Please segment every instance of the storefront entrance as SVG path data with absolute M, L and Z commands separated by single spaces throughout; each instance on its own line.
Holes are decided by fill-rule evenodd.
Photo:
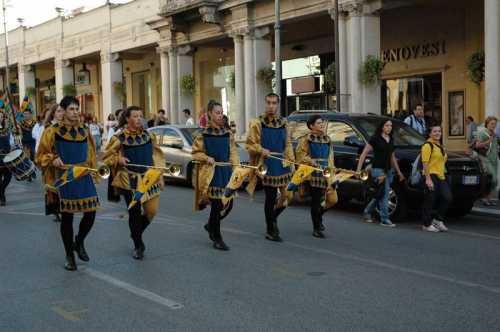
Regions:
M 382 84 L 382 114 L 402 119 L 411 114 L 417 104 L 424 104 L 426 123 L 435 122 L 442 123 L 442 76 L 440 72 L 434 74 L 422 75 L 384 80 Z

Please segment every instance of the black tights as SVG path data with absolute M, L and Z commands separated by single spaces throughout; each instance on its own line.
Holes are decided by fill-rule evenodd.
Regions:
M 62 212 L 61 217 L 61 221 L 60 230 L 64 246 L 65 247 L 66 255 L 71 255 L 73 250 L 73 225 L 74 213 Z M 81 221 L 79 225 L 79 230 L 75 240 L 82 245 L 86 237 L 90 231 L 95 221 L 96 211 L 90 212 L 84 212 Z
M 12 176 L 11 172 L 6 168 L 2 168 L 4 169 L 0 169 L 0 198 L 1 198 L 5 197 L 5 193 L 6 189 L 9 184 L 11 180 Z
M 150 223 L 146 216 L 142 215 L 142 204 L 139 202 L 132 207 L 132 208 L 128 210 L 129 218 L 129 228 L 131 233 L 131 237 L 134 243 L 135 249 L 144 248 L 144 243 L 142 239 L 142 235 Z M 132 191 L 125 191 L 123 194 L 127 206 L 127 208 L 132 200 Z
M 211 207 L 210 214 L 208 222 L 209 230 L 211 234 L 215 240 L 222 240 L 222 234 L 221 236 L 220 226 L 221 220 L 225 218 L 229 213 L 232 209 L 233 205 L 233 199 L 228 203 L 229 205 L 225 211 L 224 215 L 220 216 L 223 209 L 223 205 L 221 199 L 211 199 Z
M 311 216 L 314 230 L 318 230 L 322 223 L 322 216 L 325 211 L 321 205 L 325 195 L 325 189 L 314 187 L 310 187 L 311 201 Z
M 285 208 L 285 207 L 280 208 L 276 209 L 277 198 L 277 194 L 278 188 L 269 186 L 264 186 L 265 198 L 265 204 L 264 206 L 266 222 L 268 232 L 272 231 L 274 228 L 273 224 L 277 223 L 277 218 Z

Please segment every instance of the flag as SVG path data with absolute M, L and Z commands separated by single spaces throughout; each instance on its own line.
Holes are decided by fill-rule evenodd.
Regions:
M 18 121 L 22 121 L 24 117 L 24 114 L 23 116 L 24 111 L 29 109 L 30 110 L 33 112 L 33 105 L 31 99 L 28 97 L 30 96 L 25 96 L 20 106 L 20 108 L 18 114 L 18 118 L 17 116 Z
M 293 197 L 295 191 L 297 191 L 300 185 L 305 181 L 309 179 L 311 174 L 315 171 L 314 167 L 307 165 L 300 165 L 298 169 L 294 173 L 290 182 L 284 191 L 282 192 L 278 201 L 278 207 L 286 207 Z
M 246 178 L 248 178 L 253 171 L 253 169 L 246 167 L 236 167 L 233 171 L 230 179 L 225 189 L 224 194 L 221 200 L 222 201 L 224 208 L 230 200 L 233 195 L 241 186 Z
M 148 169 L 144 174 L 138 184 L 137 189 L 134 194 L 133 198 L 128 207 L 129 210 L 139 202 L 144 203 L 143 199 L 147 197 L 146 193 L 150 190 L 152 186 L 156 184 L 160 180 L 163 173 L 160 169 Z
M 55 188 L 59 188 L 70 182 L 74 181 L 83 176 L 87 174 L 88 174 L 88 168 L 80 166 L 71 166 L 55 181 L 54 186 Z

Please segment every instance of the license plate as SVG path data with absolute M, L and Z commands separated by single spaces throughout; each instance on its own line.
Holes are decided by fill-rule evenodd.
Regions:
M 462 183 L 465 185 L 475 185 L 479 184 L 479 177 L 477 176 L 463 176 Z

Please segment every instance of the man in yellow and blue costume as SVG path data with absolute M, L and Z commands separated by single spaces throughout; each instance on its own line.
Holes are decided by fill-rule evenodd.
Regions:
M 165 167 L 165 157 L 157 143 L 154 135 L 143 128 L 142 124 L 143 112 L 141 108 L 134 106 L 130 106 L 124 111 L 120 125 L 123 129 L 118 131 L 111 139 L 105 149 L 103 160 L 106 165 L 110 167 L 112 176 L 109 180 L 112 186 L 111 190 L 116 188 L 119 195 L 123 196 L 128 209 L 131 237 L 134 243 L 133 258 L 140 260 L 144 258 L 145 245 L 142 236 L 145 230 L 150 224 L 157 213 L 159 202 L 159 197 L 164 185 L 162 171 L 158 169 L 152 169 L 152 167 Z M 133 164 L 143 166 L 133 166 Z
M 280 99 L 278 95 L 271 93 L 266 96 L 266 110 L 259 118 L 251 121 L 246 143 L 246 148 L 250 156 L 250 164 L 256 166 L 264 163 L 267 168 L 267 174 L 261 177 L 262 184 L 265 192 L 265 214 L 267 229 L 266 239 L 273 241 L 282 242 L 277 224 L 277 219 L 285 207 L 277 202 L 278 190 L 283 195 L 292 176 L 292 165 L 287 162 L 294 162 L 294 154 L 287 126 L 287 121 L 279 115 L 279 109 Z M 249 183 L 249 188 L 254 188 L 256 180 L 255 176 Z M 284 161 L 269 157 L 271 155 L 288 161 Z
M 223 218 L 227 216 L 232 207 L 232 195 L 225 197 L 224 193 L 229 182 L 233 171 L 233 167 L 239 164 L 239 159 L 234 136 L 230 130 L 224 128 L 224 116 L 221 104 L 212 101 L 208 106 L 208 112 L 209 122 L 207 127 L 195 137 L 192 148 L 192 154 L 193 160 L 199 163 L 196 167 L 195 196 L 195 210 L 202 210 L 207 204 L 211 205 L 210 217 L 208 222 L 205 226 L 205 230 L 209 231 L 209 237 L 213 242 L 213 248 L 220 250 L 229 250 L 229 248 L 222 239 L 220 228 L 220 223 Z M 223 198 L 229 201 L 229 206 L 225 207 L 222 201 Z
M 46 128 L 42 136 L 36 156 L 36 162 L 45 174 L 52 174 L 53 178 L 48 185 L 53 185 L 58 179 L 67 177 L 68 166 L 74 165 L 96 169 L 95 145 L 88 128 L 85 124 L 80 123 L 80 114 L 79 101 L 71 96 L 66 96 L 61 100 L 60 105 L 65 111 L 63 121 Z M 66 269 L 72 271 L 77 269 L 73 252 L 75 250 L 81 260 L 88 261 L 89 257 L 84 246 L 84 241 L 95 221 L 96 212 L 100 205 L 93 176 L 88 173 L 71 181 L 63 181 L 57 189 L 60 200 L 61 224 L 61 233 L 66 253 Z M 73 242 L 73 221 L 75 213 L 83 213 L 78 232 Z M 50 181 L 46 175 L 43 180 Z

